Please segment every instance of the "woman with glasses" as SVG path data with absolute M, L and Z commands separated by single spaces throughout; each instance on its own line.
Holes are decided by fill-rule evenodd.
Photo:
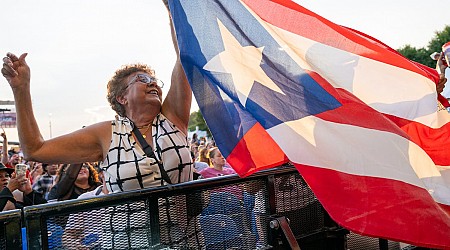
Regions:
M 26 159 L 42 162 L 55 163 L 77 163 L 101 161 L 107 188 L 110 193 L 162 185 L 167 182 L 178 183 L 192 180 L 192 165 L 187 138 L 187 131 L 192 94 L 179 58 L 179 53 L 172 27 L 172 35 L 177 55 L 177 60 L 172 73 L 171 82 L 166 98 L 162 101 L 163 82 L 156 78 L 154 70 L 144 64 L 137 64 L 127 65 L 117 70 L 107 85 L 108 92 L 107 98 L 112 108 L 118 115 L 115 120 L 102 122 L 85 127 L 77 131 L 49 140 L 44 140 L 37 125 L 33 112 L 30 89 L 30 69 L 26 62 L 26 53 L 19 56 L 9 53 L 3 59 L 2 73 L 12 88 L 15 100 L 19 138 Z M 147 143 L 150 151 L 144 152 Z M 142 137 L 144 141 L 138 141 Z

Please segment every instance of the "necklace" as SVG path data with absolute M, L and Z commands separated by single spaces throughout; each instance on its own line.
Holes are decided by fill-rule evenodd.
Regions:
M 145 135 L 149 130 L 152 124 L 152 123 L 149 124 L 145 126 L 140 127 L 136 127 L 140 130 L 144 128 L 146 128 L 146 130 L 142 133 L 141 133 L 144 139 L 146 138 L 146 135 Z

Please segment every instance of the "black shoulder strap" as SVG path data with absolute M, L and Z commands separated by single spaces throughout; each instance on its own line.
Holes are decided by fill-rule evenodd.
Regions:
M 98 187 L 97 186 L 97 191 L 95 192 L 95 196 L 97 196 L 103 191 L 102 188 L 103 190 L 103 185 Z
M 147 142 L 146 142 L 141 133 L 133 123 L 133 132 L 138 140 L 143 150 L 147 157 L 153 158 L 157 163 L 160 170 L 161 176 L 165 182 L 169 183 L 167 184 L 172 184 L 171 180 L 164 168 L 162 162 L 157 159 L 153 151 L 153 150 Z

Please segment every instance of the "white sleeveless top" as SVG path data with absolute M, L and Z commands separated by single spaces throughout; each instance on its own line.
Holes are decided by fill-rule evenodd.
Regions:
M 112 123 L 112 135 L 111 144 L 105 160 L 100 164 L 104 171 L 104 176 L 107 188 L 111 192 L 118 192 L 145 188 L 162 185 L 163 183 L 157 162 L 152 158 L 147 157 L 141 147 L 132 136 L 133 124 L 128 118 L 116 118 Z M 154 151 L 155 155 L 158 160 L 162 160 L 163 165 L 173 184 L 189 181 L 193 179 L 192 162 L 186 135 L 175 127 L 162 113 L 157 115 L 152 124 L 152 132 Z

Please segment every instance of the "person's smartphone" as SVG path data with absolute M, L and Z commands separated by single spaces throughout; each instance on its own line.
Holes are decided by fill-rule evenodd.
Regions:
M 24 164 L 18 164 L 15 166 L 15 170 L 16 176 L 25 175 L 26 173 L 26 172 L 28 166 Z

